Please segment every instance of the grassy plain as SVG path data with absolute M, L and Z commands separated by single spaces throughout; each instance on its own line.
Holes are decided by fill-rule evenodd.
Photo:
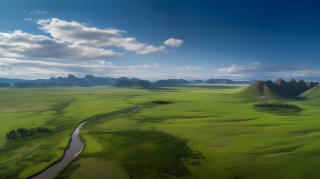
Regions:
M 97 116 L 85 124 L 80 133 L 85 145 L 82 153 L 55 178 L 117 178 L 121 179 L 146 178 L 198 178 L 255 179 L 286 178 L 290 179 L 311 178 L 317 178 L 320 174 L 320 132 L 319 109 L 320 101 L 316 98 L 301 100 L 285 98 L 268 100 L 275 102 L 292 104 L 304 109 L 292 115 L 259 110 L 252 105 L 265 102 L 256 98 L 247 98 L 237 95 L 246 85 L 198 85 L 172 88 L 166 90 L 118 89 L 107 87 L 81 88 L 58 88 L 14 90 L 10 88 L 1 89 L 0 119 L 0 177 L 14 175 L 23 178 L 27 177 L 44 168 L 54 161 L 59 159 L 68 143 L 70 135 L 75 127 L 80 121 L 93 116 Z M 4 136 L 6 132 L 19 127 L 30 127 L 44 126 L 52 128 L 53 133 L 46 136 L 36 136 L 25 141 L 7 141 Z M 132 103 L 124 102 L 125 98 L 143 107 L 134 113 L 110 115 L 99 117 L 99 115 L 135 107 Z M 150 101 L 164 100 L 174 102 L 169 104 L 155 104 Z
M 108 89 L 98 87 L 93 88 L 28 88 L 24 89 L 8 88 L 0 88 L 0 178 L 26 178 L 42 170 L 47 167 L 52 163 L 59 160 L 63 156 L 65 148 L 68 146 L 71 134 L 79 122 L 84 120 L 93 116 L 114 112 L 135 107 L 123 100 L 128 97 L 121 91 L 127 91 L 129 90 Z M 20 128 L 30 128 L 44 126 L 50 128 L 53 132 L 45 134 L 37 135 L 19 139 L 7 140 L 5 136 L 10 130 Z

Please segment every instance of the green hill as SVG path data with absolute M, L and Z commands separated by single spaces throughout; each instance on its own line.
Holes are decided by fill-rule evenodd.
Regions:
M 311 82 L 306 83 L 306 84 L 308 87 L 310 89 L 314 87 L 320 83 L 316 82 L 311 81 Z
M 320 96 L 320 84 L 317 85 L 301 94 L 302 97 L 307 97 L 307 99 L 312 99 L 319 98 Z
M 269 98 L 275 98 L 282 97 L 283 95 L 277 87 L 277 85 L 272 82 L 270 80 L 266 82 L 264 81 L 257 81 L 252 84 L 240 92 L 238 95 L 242 97 L 258 97 L 265 96 Z
M 287 82 L 282 79 L 279 79 L 275 82 L 270 81 L 264 82 L 266 81 L 257 81 L 239 93 L 239 96 L 248 97 L 258 97 L 265 96 L 269 98 L 288 98 L 295 97 L 308 90 L 312 91 L 316 89 L 313 89 L 309 90 L 309 86 L 313 86 L 315 83 L 310 81 L 309 85 L 302 80 L 300 80 L 297 82 L 293 79 L 292 79 L 288 82 Z M 311 95 L 311 92 L 310 93 L 311 96 L 314 96 L 314 94 Z M 320 91 L 319 94 L 320 96 Z

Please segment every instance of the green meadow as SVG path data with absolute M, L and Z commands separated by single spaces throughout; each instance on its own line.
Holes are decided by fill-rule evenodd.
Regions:
M 94 87 L 90 88 L 28 88 L 24 89 L 4 88 L 0 89 L 0 178 L 27 178 L 44 169 L 61 158 L 69 142 L 71 133 L 80 122 L 91 117 L 79 133 L 84 145 L 83 151 L 55 177 L 76 179 L 99 178 L 131 179 L 146 178 L 172 178 L 205 179 L 219 178 L 226 179 L 263 179 L 286 178 L 290 179 L 313 178 L 320 178 L 320 117 L 319 108 L 320 102 L 316 94 L 310 95 L 306 92 L 300 96 L 308 98 L 270 98 L 270 102 L 290 104 L 298 106 L 300 110 L 259 108 L 253 105 L 265 102 L 255 97 L 246 97 L 237 94 L 248 86 L 244 85 L 186 85 L 184 86 L 153 90 L 134 88 Z M 11 139 L 6 139 L 6 134 L 13 129 L 22 128 L 29 128 L 46 127 L 52 130 L 47 133 L 38 133 L 23 138 Z M 136 107 L 127 100 L 142 106 L 138 111 L 131 113 L 122 113 Z

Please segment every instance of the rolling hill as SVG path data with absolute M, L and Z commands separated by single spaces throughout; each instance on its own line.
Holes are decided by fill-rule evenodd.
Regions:
M 238 95 L 242 97 L 258 97 L 265 96 L 273 98 L 277 97 L 281 97 L 284 95 L 280 93 L 279 89 L 276 84 L 269 80 L 270 81 L 257 81 L 252 84 L 239 93 Z
M 257 81 L 252 84 L 248 87 L 246 88 L 238 94 L 239 96 L 248 97 L 258 97 L 265 96 L 271 98 L 282 98 L 293 97 L 297 96 L 306 91 L 309 90 L 311 96 L 314 96 L 316 92 L 310 92 L 314 90 L 319 91 L 311 87 L 311 90 L 308 84 L 303 81 L 304 80 L 300 80 L 297 82 L 293 79 L 292 79 L 288 82 L 287 82 L 282 79 L 279 79 L 273 83 L 271 80 L 266 81 Z M 315 82 L 311 82 L 312 85 Z M 319 93 L 320 96 L 320 91 Z
M 315 99 L 320 97 L 320 84 L 317 85 L 301 94 L 301 96 L 306 97 L 308 98 L 306 99 Z

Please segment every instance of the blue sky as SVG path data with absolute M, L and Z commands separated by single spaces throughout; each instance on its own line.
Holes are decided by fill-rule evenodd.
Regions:
M 155 0 L 110 0 L 104 1 L 70 0 L 66 1 L 58 0 L 13 0 L 11 1 L 0 1 L 0 77 L 33 79 L 66 76 L 70 73 L 82 78 L 87 74 L 105 77 L 118 77 L 125 76 L 152 80 L 168 78 L 202 79 L 215 78 L 227 78 L 235 80 L 274 80 L 278 78 L 291 79 L 320 80 L 320 1 L 249 1 Z

